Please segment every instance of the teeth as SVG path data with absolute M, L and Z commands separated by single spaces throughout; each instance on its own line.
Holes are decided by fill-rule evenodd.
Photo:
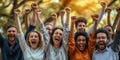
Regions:
M 59 39 L 55 39 L 55 40 L 59 41 Z

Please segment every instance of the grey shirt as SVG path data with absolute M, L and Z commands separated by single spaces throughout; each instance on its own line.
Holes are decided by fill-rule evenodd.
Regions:
M 43 40 L 47 40 L 45 39 L 49 40 L 45 43 L 47 47 L 45 50 L 46 51 L 45 56 L 45 60 L 68 60 L 68 56 L 67 52 L 68 54 L 67 50 L 68 52 L 67 41 L 68 43 L 69 30 L 65 24 L 63 28 L 63 33 L 64 33 L 62 37 L 63 42 L 62 43 L 61 47 L 56 49 L 55 47 L 54 49 L 54 46 L 50 44 L 50 38 L 49 34 L 48 34 L 46 29 L 45 28 L 43 24 L 40 24 L 40 26 L 43 36 Z

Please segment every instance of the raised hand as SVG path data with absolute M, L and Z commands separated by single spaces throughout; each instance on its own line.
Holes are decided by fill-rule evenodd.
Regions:
M 57 14 L 56 13 L 52 13 L 51 16 L 52 19 L 55 20 L 57 19 Z
M 20 12 L 20 10 L 18 9 L 14 9 L 14 13 L 17 14 L 21 13 Z
M 104 9 L 106 7 L 106 3 L 105 2 L 101 2 L 101 5 Z
M 71 25 L 70 34 L 73 34 L 74 32 L 74 25 L 76 20 L 77 20 L 76 16 L 71 16 Z
M 35 3 L 34 2 L 31 6 L 33 10 L 38 9 L 38 5 Z
M 70 14 L 71 10 L 71 8 L 67 7 L 66 6 L 65 10 L 67 14 Z
M 73 21 L 74 23 L 77 19 L 77 17 L 75 16 L 71 16 L 72 23 Z
M 41 14 L 42 13 L 41 9 L 36 9 L 35 12 L 37 14 Z
M 28 9 L 25 9 L 25 14 L 29 14 L 30 13 L 30 9 L 26 8 Z
M 99 15 L 95 14 L 96 15 L 91 15 L 91 16 L 94 21 L 98 21 L 99 17 Z
M 106 10 L 106 12 L 110 13 L 112 9 L 109 7 L 107 7 Z
M 61 10 L 60 12 L 60 16 L 64 16 L 65 12 L 65 10 Z
M 120 7 L 119 5 L 116 9 L 116 10 L 120 15 Z

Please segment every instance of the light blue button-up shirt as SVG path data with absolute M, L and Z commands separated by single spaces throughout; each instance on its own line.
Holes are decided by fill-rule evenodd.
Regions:
M 109 47 L 106 47 L 103 52 L 100 52 L 97 50 L 93 53 L 92 60 L 119 60 L 118 53 L 119 52 L 120 52 L 119 50 L 120 48 L 119 49 L 120 43 L 120 31 L 116 31 L 115 37 L 114 40 L 113 45 Z
M 109 49 L 107 46 L 106 48 L 103 52 L 99 52 L 97 49 L 93 54 L 92 60 L 118 60 L 118 52 L 113 51 L 110 46 Z

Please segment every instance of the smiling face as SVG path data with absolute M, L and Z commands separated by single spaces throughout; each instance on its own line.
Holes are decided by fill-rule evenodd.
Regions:
M 10 44 L 14 44 L 15 42 L 15 41 L 17 34 L 17 29 L 14 27 L 9 27 L 7 30 L 8 40 Z
M 96 37 L 96 42 L 99 50 L 104 50 L 106 47 L 108 42 L 107 35 L 104 33 L 98 33 Z
M 35 49 L 39 47 L 39 45 L 41 42 L 40 38 L 41 38 L 39 34 L 38 33 L 34 31 L 35 32 L 30 32 L 28 38 L 28 43 L 31 48 Z
M 56 29 L 53 34 L 52 37 L 54 47 L 56 45 L 60 46 L 60 45 L 62 41 L 62 30 L 60 29 Z
M 77 31 L 82 31 L 80 30 L 85 31 L 86 24 L 83 22 L 79 22 L 77 26 Z
M 45 24 L 46 30 L 48 31 L 48 35 L 49 33 L 50 35 L 53 29 L 53 25 L 52 25 L 48 23 Z
M 114 34 L 112 27 L 110 26 L 106 26 L 105 28 L 110 34 L 111 39 L 113 36 L 113 32 Z
M 82 36 L 78 36 L 76 42 L 76 46 L 77 46 L 79 50 L 83 52 L 85 50 L 86 42 L 86 38 L 85 37 L 81 35 Z

